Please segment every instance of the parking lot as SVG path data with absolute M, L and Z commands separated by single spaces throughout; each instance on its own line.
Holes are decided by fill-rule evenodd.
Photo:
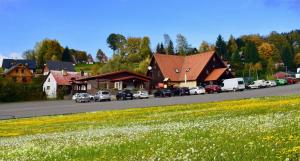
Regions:
M 0 119 L 7 119 L 29 117 L 43 116 L 48 115 L 67 114 L 85 112 L 99 111 L 104 110 L 111 110 L 133 108 L 139 108 L 155 106 L 198 103 L 204 102 L 208 102 L 239 99 L 259 97 L 268 96 L 280 96 L 289 95 L 300 94 L 300 84 L 296 84 L 294 85 L 289 85 L 276 87 L 242 91 L 238 92 L 228 92 L 215 94 L 195 95 L 178 97 L 158 98 L 140 99 L 136 100 L 120 101 L 102 102 L 80 103 L 76 103 L 73 101 L 68 100 L 66 101 L 51 101 L 29 102 L 16 103 L 0 104 Z

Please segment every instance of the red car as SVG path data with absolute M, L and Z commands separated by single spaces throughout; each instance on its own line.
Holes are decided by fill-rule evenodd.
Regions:
M 295 78 L 291 77 L 287 77 L 284 79 L 286 79 L 288 84 L 296 84 L 297 82 L 297 80 Z
M 209 85 L 205 86 L 205 89 L 206 93 L 216 93 L 214 92 L 220 93 L 221 91 L 221 87 L 218 85 Z

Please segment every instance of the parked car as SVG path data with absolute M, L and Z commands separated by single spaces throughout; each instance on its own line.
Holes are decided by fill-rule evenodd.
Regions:
M 287 80 L 287 84 L 296 84 L 297 82 L 297 80 L 295 78 L 291 77 L 286 77 L 285 80 Z
M 269 80 L 265 82 L 268 88 L 269 87 L 273 87 L 277 85 L 275 81 L 271 80 Z
M 285 79 L 279 79 L 275 80 L 277 86 L 287 85 L 285 84 L 287 84 L 287 80 Z
M 128 100 L 127 99 L 133 100 L 134 96 L 133 98 L 133 93 L 129 90 L 122 90 L 124 91 L 119 91 L 116 96 L 117 101 L 118 100 L 122 100 L 120 99 L 124 100 Z
M 178 90 L 180 90 L 180 96 L 189 95 L 190 95 L 190 91 L 188 87 L 182 87 Z
M 205 88 L 201 87 L 202 86 L 198 86 L 196 87 L 190 88 L 190 94 L 195 94 L 196 95 L 201 94 L 205 94 Z
M 84 102 L 90 102 L 91 101 L 89 95 L 90 94 L 84 93 L 80 93 L 75 100 L 75 102 L 84 103 L 82 102 L 86 103 Z
M 72 100 L 74 100 L 75 101 L 77 97 L 78 97 L 80 93 L 76 93 L 72 96 Z
M 257 80 L 253 82 L 249 85 L 249 88 L 254 89 L 263 88 L 267 87 L 266 81 L 264 80 Z
M 243 91 L 245 89 L 245 85 L 244 80 L 243 78 L 233 78 L 231 79 L 227 79 L 223 80 L 222 86 L 221 89 L 223 91 L 239 91 L 237 90 Z
M 95 101 L 101 101 L 99 102 L 104 101 L 111 101 L 111 95 L 109 91 L 98 91 L 95 96 Z
M 137 93 L 133 94 L 134 98 L 138 99 L 142 99 L 147 98 L 145 99 L 149 98 L 149 95 L 147 91 L 137 91 Z
M 93 95 L 89 94 L 88 95 L 90 99 L 90 100 L 94 100 L 95 99 Z
M 169 89 L 158 89 L 160 90 L 156 90 L 154 93 L 154 97 L 171 97 L 173 95 L 171 90 Z
M 218 85 L 209 85 L 205 86 L 205 89 L 206 93 L 216 93 L 214 92 L 220 93 L 221 91 L 221 87 Z

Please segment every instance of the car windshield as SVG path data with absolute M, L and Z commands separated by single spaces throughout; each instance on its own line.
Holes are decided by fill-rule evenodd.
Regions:
M 240 85 L 245 83 L 242 81 L 238 81 L 239 86 Z
M 105 91 L 103 92 L 102 93 L 102 94 L 107 95 L 109 94 L 109 92 Z

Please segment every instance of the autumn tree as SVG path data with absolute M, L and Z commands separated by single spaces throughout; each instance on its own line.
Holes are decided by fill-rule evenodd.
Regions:
M 300 53 L 298 53 L 295 55 L 294 62 L 298 67 L 300 64 Z
M 44 40 L 38 43 L 37 44 L 35 47 L 35 54 L 37 62 L 37 66 L 40 68 L 42 68 L 45 63 L 46 60 L 61 60 L 62 58 L 62 54 L 64 49 L 57 40 L 45 39 Z
M 211 46 L 213 45 L 211 45 L 207 42 L 206 41 L 202 41 L 198 50 L 200 53 L 213 50 L 215 49 Z
M 265 60 L 269 60 L 270 58 L 275 61 L 278 61 L 279 59 L 279 52 L 277 48 L 276 49 L 275 45 L 265 42 L 261 44 L 258 48 L 258 50 L 260 57 L 264 59 Z
M 36 58 L 35 51 L 33 50 L 27 50 L 23 52 L 22 57 L 23 58 L 29 60 L 36 60 Z

